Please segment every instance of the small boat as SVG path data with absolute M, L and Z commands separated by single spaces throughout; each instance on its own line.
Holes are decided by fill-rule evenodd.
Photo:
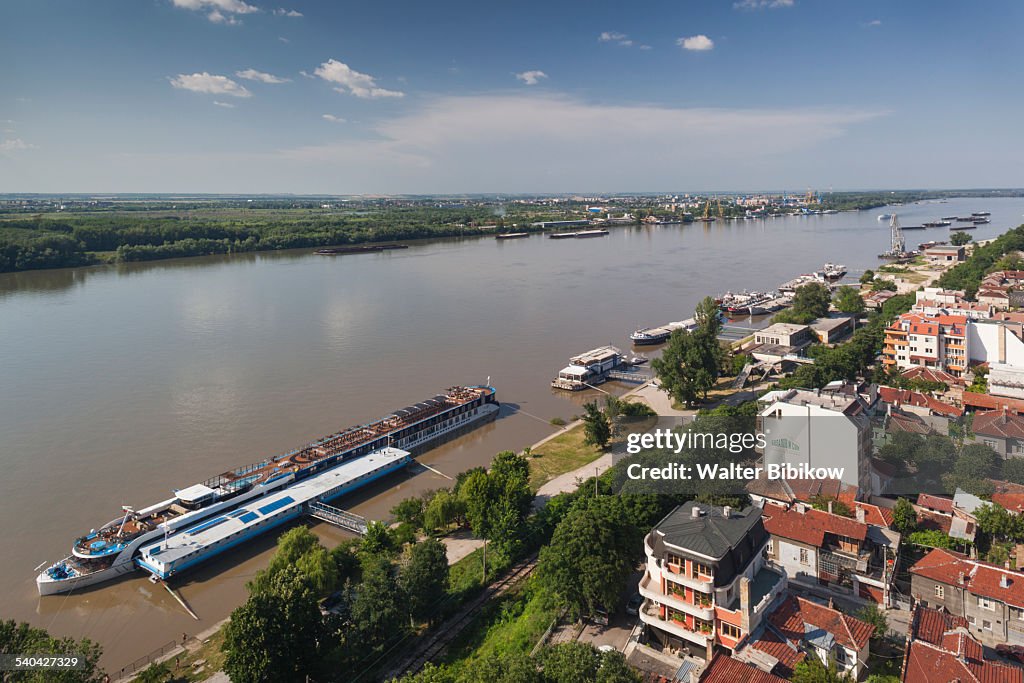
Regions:
M 847 274 L 847 267 L 842 264 L 825 263 L 822 271 L 826 279 L 832 281 L 838 280 Z
M 972 220 L 972 223 L 977 225 L 978 224 L 986 224 L 990 223 L 990 220 L 986 218 L 977 218 Z
M 965 217 L 957 217 L 956 220 L 958 222 L 971 222 L 975 219 L 974 218 L 973 216 L 969 216 Z
M 548 237 L 551 239 L 568 239 L 577 237 L 577 232 L 559 232 L 557 233 L 548 233 Z
M 923 223 L 923 227 L 927 228 L 944 227 L 948 227 L 952 222 L 945 220 L 940 220 L 938 221 L 934 221 Z M 904 230 L 908 229 L 907 227 L 903 227 Z
M 972 211 L 971 216 L 976 217 L 986 217 L 991 215 L 990 212 L 984 211 L 980 211 L 982 212 L 973 212 Z
M 946 241 L 928 241 L 918 245 L 919 250 L 923 251 L 932 247 L 945 245 L 949 243 Z
M 648 357 L 636 355 L 628 358 L 628 364 L 633 366 L 637 366 L 642 365 L 649 361 Z
M 943 219 L 941 220 L 948 221 L 953 221 L 958 219 L 957 216 L 946 216 L 941 218 Z
M 529 233 L 523 232 L 518 232 L 514 233 L 504 233 L 496 235 L 496 239 L 500 240 L 517 239 L 529 237 Z
M 594 230 L 589 230 L 578 232 L 575 235 L 576 238 L 590 238 L 608 235 L 609 231 L 605 229 L 596 229 Z
M 892 214 L 881 214 L 877 216 L 877 220 L 882 221 L 887 221 L 891 219 L 892 218 Z

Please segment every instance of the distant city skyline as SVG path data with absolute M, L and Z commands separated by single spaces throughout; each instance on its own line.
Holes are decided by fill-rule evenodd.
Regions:
M 1024 7 L 1008 0 L 984 3 L 922 2 L 841 4 L 810 0 L 656 2 L 639 6 L 611 3 L 525 2 L 488 8 L 463 0 L 441 6 L 399 1 L 348 7 L 320 1 L 173 0 L 81 2 L 59 0 L 50 3 L 8 2 L 0 12 L 0 144 L 0 193 L 452 194 L 521 194 L 747 191 L 1013 187 L 1024 186 L 1019 120 L 1024 96 L 1016 86 L 1022 65 L 1016 42 Z

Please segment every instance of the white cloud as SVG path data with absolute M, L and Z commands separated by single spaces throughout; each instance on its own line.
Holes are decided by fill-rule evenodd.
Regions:
M 176 77 L 170 79 L 171 85 L 176 88 L 205 94 L 226 95 L 237 97 L 250 97 L 252 93 L 248 89 L 227 77 L 203 72 L 191 74 L 180 74 Z
M 686 50 L 695 51 L 707 51 L 713 49 L 714 43 L 712 39 L 703 34 L 699 34 L 688 37 L 681 37 L 676 41 L 679 46 Z
M 351 69 L 348 65 L 334 59 L 331 59 L 321 64 L 313 73 L 324 80 L 338 85 L 335 90 L 342 93 L 348 93 L 360 98 L 372 99 L 381 98 L 404 97 L 404 92 L 385 89 L 378 86 L 374 77 Z
M 282 16 L 294 18 L 299 18 L 304 16 L 302 13 L 296 10 L 290 10 L 283 8 L 278 8 L 273 11 L 273 14 L 277 16 Z
M 327 113 L 322 114 L 322 118 L 327 121 L 335 123 L 346 123 L 347 119 L 343 118 Z
M 653 48 L 649 45 L 645 44 L 641 44 L 639 47 L 640 50 L 650 50 Z
M 228 108 L 231 109 L 235 108 L 235 105 L 231 103 L 214 100 L 214 105 L 224 108 Z
M 795 0 L 741 0 L 733 4 L 734 8 L 748 10 L 770 9 L 785 8 L 791 7 L 795 4 Z
M 882 25 L 882 21 L 878 19 L 876 19 L 867 23 L 867 26 L 872 27 L 878 26 Z
M 290 82 L 290 79 L 278 77 L 272 74 L 251 69 L 236 71 L 235 75 L 240 78 L 253 81 L 257 81 L 269 84 L 278 84 Z
M 743 109 L 681 108 L 652 105 L 597 105 L 567 96 L 523 95 L 442 97 L 412 112 L 373 124 L 370 138 L 285 150 L 275 155 L 279 167 L 301 169 L 305 174 L 325 175 L 360 191 L 496 191 L 504 187 L 524 188 L 523 174 L 544 157 L 547 173 L 526 190 L 541 190 L 554 179 L 561 179 L 560 190 L 568 177 L 578 187 L 628 187 L 637 182 L 634 168 L 671 169 L 682 155 L 716 170 L 718 177 L 694 176 L 690 182 L 727 183 L 735 164 L 776 165 L 781 157 L 796 159 L 802 150 L 811 154 L 819 143 L 845 135 L 849 128 L 884 114 L 879 110 L 829 109 Z M 482 161 L 500 157 L 504 163 L 481 170 Z M 611 157 L 618 161 L 611 169 L 606 162 Z
M 600 34 L 598 38 L 598 42 L 614 42 L 621 46 L 628 47 L 633 46 L 634 41 L 629 38 L 628 35 L 620 32 L 612 31 L 605 31 Z
M 528 86 L 536 85 L 540 80 L 548 78 L 547 74 L 545 72 L 538 70 L 530 70 L 514 74 L 515 78 L 521 81 Z
M 210 22 L 234 25 L 241 23 L 235 16 L 259 12 L 260 9 L 241 0 L 172 0 L 174 6 L 179 8 L 196 11 L 208 11 L 207 17 Z
M 283 43 L 286 44 L 290 43 L 290 41 L 288 38 L 282 37 L 278 37 L 278 40 Z
M 0 153 L 7 153 L 15 151 L 21 151 L 35 148 L 35 145 L 30 144 L 19 138 L 13 138 L 0 141 Z

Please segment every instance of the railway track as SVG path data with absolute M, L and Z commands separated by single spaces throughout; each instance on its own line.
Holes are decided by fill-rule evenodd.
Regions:
M 447 621 L 435 628 L 434 633 L 424 642 L 420 644 L 404 661 L 389 672 L 382 680 L 389 681 L 407 674 L 415 674 L 444 651 L 473 620 L 482 608 L 488 601 L 505 593 L 532 573 L 537 564 L 537 556 L 533 555 L 514 566 L 501 578 L 488 586 L 481 595 L 477 596 L 458 613 Z

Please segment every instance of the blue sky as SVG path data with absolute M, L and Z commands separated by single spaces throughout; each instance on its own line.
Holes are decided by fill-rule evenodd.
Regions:
M 483 2 L 191 0 L 6 0 L 0 7 L 0 192 L 460 193 L 465 192 L 572 192 L 1024 186 L 1020 33 L 1024 4 L 1017 2 L 778 0 L 638 2 Z

